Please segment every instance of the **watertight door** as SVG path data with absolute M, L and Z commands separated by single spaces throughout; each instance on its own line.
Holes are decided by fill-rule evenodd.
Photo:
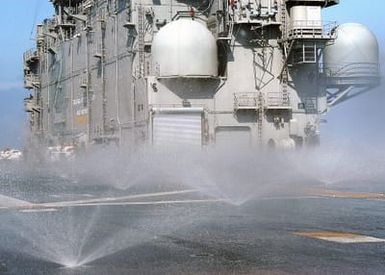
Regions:
M 197 112 L 195 113 L 159 113 L 154 115 L 153 120 L 153 144 L 156 145 L 202 145 L 202 112 Z

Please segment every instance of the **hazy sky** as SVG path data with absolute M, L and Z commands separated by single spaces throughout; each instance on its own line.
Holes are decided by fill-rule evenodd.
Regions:
M 323 126 L 321 133 L 323 141 L 337 141 L 340 143 L 351 143 L 355 146 L 368 146 L 384 148 L 385 140 L 385 88 L 385 84 L 378 88 L 335 107 L 326 117 L 328 123 Z M 385 0 L 371 0 L 367 1 L 353 0 L 340 0 L 340 5 L 324 10 L 324 20 L 335 20 L 339 23 L 354 22 L 361 23 L 369 27 L 376 35 L 380 46 L 381 66 L 383 77 L 385 72 L 385 15 L 384 17 L 385 4 Z
M 34 37 L 35 25 L 46 17 L 52 14 L 51 3 L 47 0 L 13 0 L 11 1 L 3 1 L 1 10 L 0 23 L 1 40 L 0 49 L 0 96 L 0 149 L 7 146 L 22 146 L 27 126 L 26 120 L 27 118 L 24 111 L 23 98 L 29 95 L 28 91 L 23 89 L 23 65 L 22 60 L 23 52 L 28 49 L 34 47 L 35 43 L 32 39 Z
M 23 88 L 22 55 L 24 51 L 34 46 L 33 38 L 36 24 L 46 17 L 52 14 L 51 3 L 47 0 L 13 0 L 3 2 L 0 19 L 1 36 L 0 75 L 0 148 L 7 146 L 22 146 L 26 130 L 26 116 L 23 110 L 23 98 L 29 95 Z M 326 140 L 339 137 L 343 133 L 347 134 L 346 138 L 359 139 L 369 136 L 372 138 L 376 136 L 385 141 L 385 111 L 382 111 L 385 101 L 383 89 L 378 89 L 378 91 L 372 92 L 348 102 L 335 109 L 327 116 L 329 123 L 325 125 L 322 134 Z M 349 22 L 357 22 L 365 24 L 377 35 L 382 49 L 385 49 L 385 23 L 384 16 L 385 0 L 372 0 L 368 1 L 354 0 L 342 0 L 340 5 L 324 11 L 324 20 L 334 20 L 340 23 Z M 384 55 L 382 51 L 382 60 L 384 60 Z

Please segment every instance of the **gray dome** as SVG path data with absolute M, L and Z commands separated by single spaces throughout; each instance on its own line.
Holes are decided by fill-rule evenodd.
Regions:
M 377 40 L 374 34 L 364 25 L 356 23 L 346 23 L 337 27 L 336 32 L 336 37 L 335 41 L 325 47 L 324 54 L 324 66 L 325 72 L 328 76 L 337 77 L 357 77 L 378 76 L 379 72 L 379 48 Z

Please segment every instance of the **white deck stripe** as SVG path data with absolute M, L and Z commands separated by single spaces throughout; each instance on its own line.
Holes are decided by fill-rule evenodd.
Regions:
M 204 199 L 200 200 L 178 200 L 156 201 L 140 201 L 136 202 L 136 201 L 132 202 L 128 201 L 116 202 L 107 202 L 109 201 L 103 202 L 85 203 L 63 204 L 51 204 L 49 209 L 46 204 L 38 204 L 34 205 L 34 208 L 28 209 L 21 209 L 18 211 L 26 213 L 45 212 L 52 212 L 57 211 L 57 208 L 78 207 L 102 206 L 113 206 L 136 205 L 154 205 L 177 204 L 185 204 L 204 203 L 225 202 L 225 200 L 215 199 Z
M 377 237 L 365 236 L 361 235 L 353 238 L 335 237 L 319 237 L 318 239 L 334 242 L 341 243 L 372 243 L 385 242 L 385 239 L 375 238 Z
M 132 199 L 141 198 L 145 198 L 163 196 L 172 195 L 185 194 L 198 192 L 198 190 L 194 189 L 189 189 L 187 190 L 182 190 L 172 191 L 162 192 L 148 193 L 142 194 L 132 195 L 117 197 L 97 198 L 93 199 L 75 200 L 71 201 L 53 202 L 51 203 L 39 203 L 39 205 L 49 206 L 64 205 L 82 204 L 89 203 L 108 202 L 106 201 L 112 202 L 116 201 Z
M 224 200 L 216 199 L 205 199 L 203 200 L 179 200 L 157 201 L 151 201 L 129 202 L 104 202 L 90 203 L 86 203 L 62 205 L 53 205 L 51 206 L 59 208 L 64 207 L 72 207 L 93 206 L 112 206 L 133 205 L 154 205 L 175 204 L 185 204 L 200 203 L 221 202 L 225 202 Z
M 353 233 L 345 232 L 323 231 L 318 231 L 310 232 L 312 231 L 308 232 L 295 232 L 294 235 L 305 237 L 322 240 L 345 244 L 356 243 L 374 243 L 385 242 L 385 239 Z
M 19 210 L 19 212 L 28 213 L 45 212 L 54 212 L 58 211 L 57 209 L 53 208 L 39 208 L 35 209 L 25 209 Z

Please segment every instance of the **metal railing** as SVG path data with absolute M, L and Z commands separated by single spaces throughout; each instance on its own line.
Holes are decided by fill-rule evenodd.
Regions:
M 26 74 L 24 77 L 24 87 L 27 89 L 31 89 L 36 87 L 37 89 L 40 85 L 40 79 L 37 75 L 31 74 Z
M 37 102 L 34 98 L 25 98 L 24 101 L 24 108 L 26 112 L 30 112 L 39 111 L 40 109 L 40 108 Z
M 267 107 L 289 107 L 289 102 L 288 98 L 284 97 L 282 92 L 268 92 L 267 95 Z
M 270 92 L 263 94 L 262 103 L 260 105 L 259 98 L 259 93 L 253 92 L 247 92 L 243 93 L 234 93 L 234 110 L 247 109 L 257 109 L 261 107 L 264 108 L 286 108 L 290 107 L 290 103 L 288 98 L 284 96 L 283 92 Z
M 25 52 L 24 51 L 23 59 L 24 57 L 24 62 L 29 62 L 33 60 L 38 58 L 39 57 L 38 53 L 36 49 L 30 49 Z
M 290 22 L 288 26 L 288 38 L 326 38 L 330 39 L 333 38 L 335 28 L 337 27 L 337 23 L 334 21 L 330 21 L 308 20 L 296 20 Z
M 246 92 L 244 93 L 234 93 L 234 109 L 256 109 L 258 106 L 258 94 L 254 92 Z

